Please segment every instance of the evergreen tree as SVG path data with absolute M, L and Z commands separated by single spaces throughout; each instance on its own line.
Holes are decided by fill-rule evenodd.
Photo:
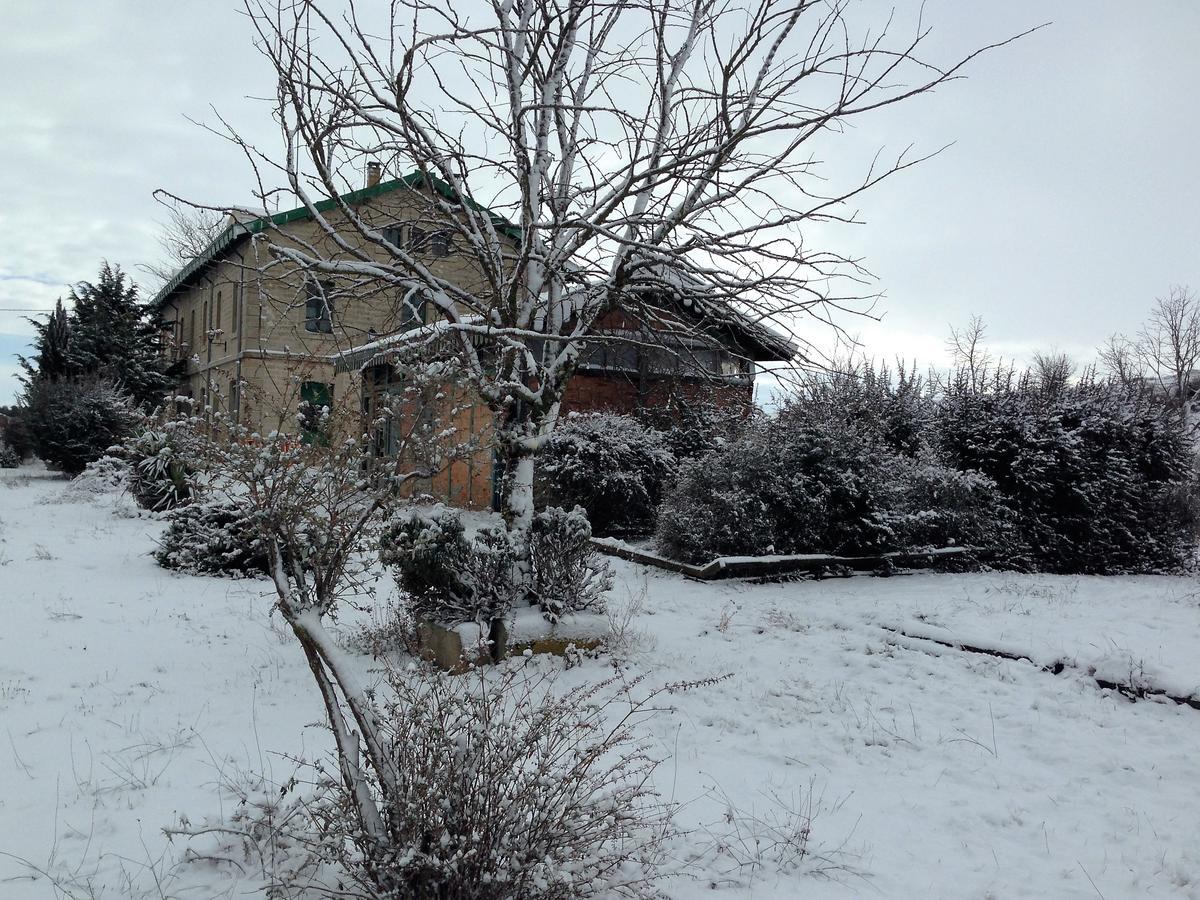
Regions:
M 27 396 L 32 394 L 36 381 L 86 378 L 99 378 L 109 381 L 143 407 L 155 405 L 170 387 L 171 379 L 166 375 L 167 362 L 160 352 L 159 336 L 146 305 L 140 302 L 137 287 L 119 268 L 104 262 L 97 283 L 81 282 L 70 290 L 71 312 L 67 313 L 60 299 L 47 323 L 31 321 L 36 330 L 33 358 L 21 359 Z
M 104 376 L 110 379 L 142 406 L 152 405 L 158 402 L 169 387 L 169 380 L 165 375 L 166 361 L 161 355 L 157 330 L 151 322 L 146 306 L 139 301 L 137 286 L 117 267 L 110 267 L 106 261 L 102 266 L 97 283 L 82 282 L 70 291 L 73 308 L 71 327 L 70 359 L 79 372 Z
M 75 374 L 71 357 L 71 323 L 60 298 L 46 323 L 33 319 L 26 319 L 35 329 L 34 347 L 35 351 L 33 358 L 18 357 L 21 367 L 26 374 L 22 379 L 28 389 L 32 381 L 38 378 L 54 379 L 68 377 Z

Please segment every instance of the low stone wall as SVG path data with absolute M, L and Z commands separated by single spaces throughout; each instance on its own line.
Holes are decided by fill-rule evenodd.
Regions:
M 686 564 L 640 549 L 610 538 L 592 538 L 592 544 L 601 552 L 621 558 L 670 571 L 699 580 L 713 580 L 731 578 L 758 578 L 842 568 L 857 571 L 871 571 L 894 568 L 924 568 L 959 557 L 978 556 L 977 548 L 961 547 L 943 548 L 919 552 L 895 552 L 866 556 L 841 556 L 826 554 L 805 554 L 750 557 L 719 557 L 703 565 Z

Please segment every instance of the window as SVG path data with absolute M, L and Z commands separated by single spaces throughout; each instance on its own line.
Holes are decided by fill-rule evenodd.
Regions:
M 206 299 L 203 304 L 203 312 L 201 322 L 204 333 L 200 336 L 204 337 L 207 336 L 211 341 L 211 336 L 207 334 L 211 328 L 210 310 L 209 303 Z
M 410 225 L 408 231 L 408 240 L 406 244 L 408 251 L 413 254 L 427 254 L 434 258 L 441 258 L 450 255 L 453 251 L 453 234 L 449 229 L 429 230 L 416 225 Z M 399 242 L 399 227 L 385 231 L 395 231 L 397 236 L 396 241 L 396 246 L 402 246 Z
M 402 232 L 402 226 L 395 225 L 381 229 L 381 233 L 385 240 L 395 248 L 400 249 L 404 248 Z
M 215 313 L 213 327 L 216 330 L 221 330 L 222 322 L 223 302 L 222 291 L 216 291 Z
M 239 383 L 237 378 L 231 378 L 229 382 L 229 390 L 228 392 L 230 417 L 236 425 L 238 423 L 240 408 Z
M 242 309 L 242 301 L 244 286 L 239 284 L 237 288 L 234 292 L 233 299 L 233 313 L 231 327 L 231 334 L 237 334 L 239 329 Z
M 428 237 L 426 230 L 418 226 L 414 225 L 409 228 L 408 250 L 413 253 L 423 253 L 426 248 Z
M 333 308 L 332 287 L 332 281 L 309 279 L 306 283 L 306 300 L 305 327 L 307 331 L 322 333 L 332 333 L 332 312 Z
M 406 330 L 426 323 L 426 304 L 424 296 L 407 292 L 401 297 L 400 306 L 400 330 Z
M 328 444 L 328 437 L 322 423 L 323 411 L 331 406 L 333 385 L 324 383 L 307 381 L 302 383 L 300 395 L 301 401 L 297 415 L 302 441 L 306 444 Z
M 196 341 L 197 323 L 196 319 L 197 313 L 196 308 L 193 306 L 190 311 L 189 322 L 189 331 L 188 346 L 189 354 L 195 352 Z
M 452 250 L 452 234 L 447 230 L 440 230 L 433 233 L 430 238 L 429 245 L 430 254 L 435 258 L 440 258 L 448 256 Z

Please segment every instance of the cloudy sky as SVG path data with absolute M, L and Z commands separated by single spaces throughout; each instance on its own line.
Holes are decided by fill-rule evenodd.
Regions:
M 1200 136 L 1200 53 L 1200 4 L 1192 0 L 1151 0 L 1134 6 L 1109 0 L 1011 0 L 1003 5 L 927 0 L 924 19 L 935 27 L 929 48 L 942 60 L 1049 20 L 1051 27 L 976 61 L 965 79 L 864 122 L 831 146 L 830 166 L 850 172 L 880 148 L 927 152 L 952 143 L 940 156 L 865 195 L 858 204 L 866 225 L 824 231 L 814 238 L 866 260 L 884 294 L 882 322 L 846 321 L 871 352 L 941 363 L 949 327 L 982 315 L 995 350 L 1018 358 L 1040 349 L 1058 349 L 1085 358 L 1110 332 L 1135 330 L 1155 297 L 1176 283 L 1200 287 L 1200 184 L 1194 160 Z M 103 258 L 134 272 L 159 255 L 155 237 L 164 212 L 151 195 L 157 187 L 214 204 L 251 202 L 249 170 L 234 149 L 194 122 L 215 124 L 214 108 L 254 139 L 269 140 L 272 130 L 260 97 L 271 93 L 270 74 L 252 47 L 248 25 L 233 1 L 144 3 L 140 0 L 0 0 L 0 254 L 0 404 L 9 403 L 16 388 L 14 354 L 25 348 L 30 330 L 22 316 L 46 310 L 71 282 L 93 278 Z

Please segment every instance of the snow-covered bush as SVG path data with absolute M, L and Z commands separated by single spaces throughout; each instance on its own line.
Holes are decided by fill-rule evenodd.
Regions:
M 644 532 L 653 529 L 655 513 L 664 491 L 675 476 L 676 462 L 661 432 L 649 428 L 630 416 L 605 413 L 571 414 L 558 425 L 538 459 L 537 505 L 571 508 L 577 505 L 584 508 L 595 534 L 606 534 L 622 531 Z
M 34 450 L 32 439 L 27 424 L 27 411 L 22 408 L 11 407 L 4 411 L 0 411 L 0 444 L 5 445 L 15 453 L 19 460 L 23 460 L 31 455 Z
M 107 454 L 88 464 L 86 468 L 70 482 L 63 494 L 77 498 L 83 498 L 126 490 L 129 478 L 129 465 L 123 458 Z
M 261 535 L 261 526 L 251 505 L 227 499 L 213 499 L 176 508 L 168 514 L 169 524 L 155 553 L 155 559 L 161 566 L 194 574 L 249 576 L 269 573 L 268 549 Z
M 125 441 L 121 449 L 121 455 L 129 464 L 129 490 L 142 508 L 154 511 L 161 511 L 183 505 L 191 501 L 196 489 L 194 463 L 187 451 L 180 424 L 167 422 L 162 426 L 146 427 Z
M 678 463 L 699 457 L 720 449 L 739 436 L 754 419 L 754 407 L 748 401 L 744 404 L 731 402 L 726 398 L 701 395 L 693 398 L 672 396 L 663 403 L 649 405 L 638 410 L 637 419 L 647 427 L 662 434 L 664 446 L 672 453 Z
M 17 468 L 20 464 L 21 460 L 17 452 L 5 444 L 0 443 L 0 468 Z
M 108 382 L 101 379 L 46 380 L 38 379 L 31 382 L 26 393 L 27 411 L 26 420 L 37 455 L 48 464 L 72 476 L 82 472 L 88 463 L 98 459 L 113 445 L 121 443 L 135 428 L 139 417 L 129 399 Z
M 1185 566 L 1192 555 L 1194 515 L 1188 499 L 1195 486 L 1191 448 L 1173 411 L 1153 397 L 1113 384 L 1089 381 L 1049 391 L 1030 378 L 978 391 L 961 382 L 951 383 L 938 412 L 935 436 L 941 455 L 957 469 L 976 471 L 992 479 L 1016 516 L 1017 530 L 1028 555 L 1027 565 L 1038 570 L 1063 573 L 1101 573 L 1172 570 Z
M 467 535 L 460 516 L 453 510 L 441 508 L 430 515 L 411 513 L 398 516 L 384 528 L 380 541 L 380 560 L 392 570 L 398 586 L 407 596 L 414 616 L 446 626 L 467 622 L 490 622 L 506 615 L 514 600 L 513 568 L 515 557 L 505 532 L 499 529 L 482 529 L 474 538 Z
M 660 548 L 673 557 L 698 563 L 717 556 L 812 552 L 851 554 L 876 552 L 894 547 L 895 536 L 885 519 L 891 486 L 888 481 L 888 452 L 864 429 L 838 421 L 821 421 L 810 418 L 802 405 L 788 405 L 775 417 L 754 426 L 724 449 L 685 465 L 676 487 L 659 510 L 657 537 Z
M 436 898 L 440 900 L 581 900 L 586 897 L 648 897 L 661 862 L 663 839 L 670 834 L 669 810 L 652 792 L 650 776 L 656 764 L 637 740 L 631 711 L 643 707 L 612 679 L 559 693 L 545 677 L 531 676 L 525 667 L 514 667 L 496 677 L 480 672 L 456 677 L 431 672 L 392 678 L 392 698 L 379 716 L 390 763 L 384 775 L 364 768 L 360 790 L 372 792 L 384 814 L 380 823 L 365 823 L 356 813 L 359 805 L 340 778 L 326 778 L 326 802 L 308 804 L 313 820 L 313 852 L 342 872 L 337 896 L 359 898 Z
M 590 611 L 603 612 L 605 592 L 612 587 L 612 572 L 591 545 L 592 532 L 586 513 L 577 506 L 569 512 L 553 506 L 535 515 L 530 538 L 530 556 L 534 589 L 541 608 L 548 621 L 557 622 L 564 613 Z
M 895 536 L 895 547 L 908 550 L 923 550 L 946 547 L 973 547 L 985 550 L 988 559 L 1001 565 L 1023 558 L 1023 550 L 1016 531 L 1016 516 L 992 479 L 975 471 L 963 472 L 947 466 L 927 451 L 920 458 L 896 457 L 890 464 L 889 482 L 893 492 L 885 511 L 884 520 Z
M 876 365 L 867 359 L 836 364 L 835 371 L 810 373 L 794 386 L 795 392 L 789 403 L 790 407 L 809 419 L 850 427 L 870 435 L 881 446 L 892 452 L 907 456 L 918 456 L 928 443 L 928 432 L 935 408 L 935 398 L 929 383 L 913 369 L 899 364 L 895 371 L 886 365 Z

